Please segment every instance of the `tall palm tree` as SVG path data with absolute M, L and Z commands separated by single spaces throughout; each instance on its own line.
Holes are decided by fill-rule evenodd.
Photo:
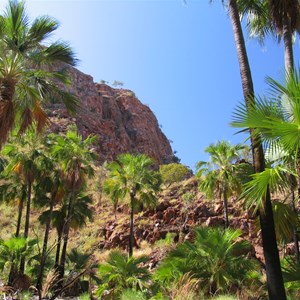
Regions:
M 37 281 L 36 288 L 40 291 L 42 287 L 42 283 L 44 274 L 44 270 L 48 253 L 47 252 L 47 248 L 51 224 L 53 213 L 54 208 L 56 204 L 61 203 L 64 195 L 64 190 L 63 185 L 64 181 L 61 172 L 56 167 L 53 163 L 53 161 L 50 161 L 46 174 L 43 177 L 36 188 L 35 193 L 35 199 L 39 206 L 45 205 L 49 206 L 47 217 L 45 221 L 45 229 L 44 238 L 41 256 L 39 273 Z
M 62 202 L 59 208 L 54 208 L 52 214 L 50 208 L 46 210 L 39 216 L 39 220 L 41 224 L 46 224 L 51 216 L 51 222 L 52 226 L 56 229 L 57 235 L 56 249 L 55 266 L 53 267 L 57 268 L 59 266 L 59 262 L 61 249 L 61 245 L 65 220 L 67 215 L 68 203 L 66 200 L 66 195 L 63 195 L 65 201 Z M 90 207 L 91 203 L 92 203 L 92 199 L 83 193 L 78 195 L 75 199 L 73 210 L 73 215 L 70 222 L 70 228 L 76 230 L 81 228 L 86 225 L 87 219 L 92 221 L 93 217 L 93 212 Z M 60 191 L 59 193 L 65 193 Z
M 72 95 L 62 90 L 58 86 L 56 82 L 69 83 L 66 67 L 61 66 L 75 65 L 76 61 L 74 54 L 68 44 L 59 41 L 52 43 L 47 42 L 47 38 L 58 28 L 58 22 L 47 16 L 38 17 L 30 23 L 23 1 L 9 0 L 8 4 L 0 18 L 0 82 L 1 90 L 0 113 L 0 146 L 5 142 L 10 132 L 14 127 L 16 116 L 20 125 L 19 129 L 22 132 L 35 121 L 39 132 L 47 122 L 47 116 L 43 109 L 43 103 L 52 97 L 65 103 L 67 107 L 74 110 L 77 102 L 76 98 Z
M 70 226 L 74 211 L 74 205 L 77 194 L 83 187 L 86 183 L 86 178 L 93 176 L 94 172 L 91 164 L 95 159 L 95 154 L 89 149 L 95 141 L 97 137 L 89 137 L 84 140 L 78 135 L 77 130 L 71 130 L 70 128 L 64 136 L 60 135 L 52 135 L 54 142 L 52 148 L 53 157 L 57 158 L 62 165 L 62 171 L 64 172 L 66 179 L 66 189 L 69 195 L 67 213 L 65 220 L 64 218 L 63 233 L 63 241 L 64 241 L 58 269 L 59 273 L 59 278 L 61 281 L 64 276 L 64 272 L 69 234 Z
M 276 238 L 270 191 L 267 191 L 264 200 L 264 209 L 259 211 L 259 215 L 261 227 L 264 256 L 266 264 L 266 268 L 268 291 L 270 299 L 286 299 L 286 296 L 283 281 Z M 249 109 L 255 104 L 253 82 L 248 58 L 239 14 L 239 10 L 237 4 L 237 0 L 228 0 L 227 3 L 233 30 L 237 53 L 241 77 L 244 99 L 246 107 Z M 255 172 L 260 172 L 264 171 L 265 167 L 264 153 L 260 139 L 253 134 L 253 130 L 250 130 L 250 136 L 253 160 Z
M 153 160 L 144 154 L 133 155 L 128 153 L 126 154 L 122 154 L 118 156 L 117 160 L 111 163 L 107 166 L 109 172 L 105 181 L 103 189 L 106 194 L 110 195 L 113 202 L 118 204 L 118 200 L 126 200 L 129 202 L 130 210 L 130 218 L 129 251 L 129 257 L 131 257 L 133 253 L 134 229 L 134 210 L 140 202 L 146 205 L 155 205 L 157 200 L 156 194 L 159 189 L 160 183 L 160 177 L 159 173 L 153 170 Z
M 229 227 L 228 210 L 228 198 L 231 194 L 240 190 L 241 188 L 241 183 L 238 177 L 238 164 L 235 164 L 237 160 L 241 157 L 241 151 L 246 147 L 240 144 L 232 145 L 225 141 L 219 141 L 215 144 L 212 144 L 204 150 L 210 155 L 210 162 L 199 162 L 197 165 L 197 175 L 199 178 L 199 189 L 204 192 L 210 198 L 214 197 L 217 190 L 223 199 L 224 209 L 225 228 Z
M 299 177 L 299 156 L 300 136 L 298 132 L 299 120 L 299 112 L 300 106 L 299 102 L 300 92 L 300 82 L 299 77 L 296 72 L 288 75 L 286 79 L 286 84 L 284 85 L 270 78 L 267 79 L 274 95 L 269 99 L 257 97 L 257 104 L 250 109 L 252 110 L 247 110 L 242 106 L 237 108 L 233 125 L 237 127 L 255 128 L 255 134 L 260 136 L 265 142 L 267 147 L 281 152 L 280 159 L 289 166 L 294 171 L 291 175 Z M 259 121 L 259 118 L 264 114 L 264 119 Z M 294 184 L 290 182 L 290 187 Z
M 285 57 L 285 66 L 286 72 L 294 71 L 293 41 L 293 35 L 299 30 L 298 26 L 300 19 L 300 5 L 298 0 L 237 0 L 238 2 L 239 8 L 242 15 L 247 15 L 247 20 L 250 36 L 258 37 L 260 41 L 263 41 L 267 35 L 275 36 L 279 41 L 283 38 Z

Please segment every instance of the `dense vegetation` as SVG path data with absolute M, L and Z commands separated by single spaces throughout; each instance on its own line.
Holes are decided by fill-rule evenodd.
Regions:
M 299 1 L 285 0 L 276 1 L 258 0 L 228 0 L 227 4 L 234 32 L 241 71 L 245 103 L 237 105 L 231 125 L 250 133 L 251 149 L 244 145 L 231 145 L 224 140 L 206 147 L 210 162 L 198 162 L 196 179 L 187 167 L 178 163 L 160 166 L 144 154 L 120 154 L 115 161 L 99 165 L 92 146 L 97 140 L 95 136 L 82 137 L 74 126 L 62 134 L 49 133 L 44 105 L 48 101 L 63 101 L 71 113 L 77 108 L 77 100 L 75 96 L 59 88 L 71 83 L 66 66 L 77 63 L 72 49 L 64 42 L 44 43 L 47 38 L 58 26 L 56 21 L 46 16 L 29 22 L 23 2 L 11 0 L 0 20 L 0 83 L 1 87 L 0 110 L 0 193 L 2 221 L 0 248 L 1 292 L 5 295 L 11 294 L 20 299 L 34 295 L 43 298 L 54 299 L 59 296 L 79 296 L 83 299 L 93 297 L 101 299 L 288 299 L 300 298 L 299 203 L 300 85 L 298 73 L 294 69 L 292 39 L 300 13 Z M 255 96 L 240 20 L 240 17 L 246 17 L 251 34 L 263 39 L 268 33 L 284 40 L 286 59 L 286 82 L 282 84 L 268 77 L 268 81 L 273 92 L 270 98 Z M 173 226 L 171 231 L 155 238 L 143 250 L 148 250 L 147 255 L 136 249 L 144 247 L 136 239 L 135 232 L 152 221 L 150 213 L 156 213 L 156 228 L 168 220 Z M 125 243 L 114 245 L 120 248 L 107 251 L 99 246 L 99 224 L 108 220 L 106 213 L 113 220 L 110 226 L 121 228 Z M 197 210 L 196 203 L 203 205 L 208 199 L 219 204 L 224 214 L 217 226 L 207 227 L 203 221 L 191 219 L 191 214 Z M 258 259 L 249 236 L 231 222 L 238 212 L 254 219 L 264 256 Z M 157 208 L 165 203 L 163 197 L 168 193 L 177 197 L 168 201 L 167 215 Z M 162 254 L 156 266 L 150 261 L 155 253 Z M 192 180 L 198 181 L 196 192 L 191 184 Z M 288 255 L 286 250 L 292 242 L 293 248 Z M 181 208 L 177 210 L 172 206 L 174 202 Z M 81 238 L 75 235 L 80 228 Z

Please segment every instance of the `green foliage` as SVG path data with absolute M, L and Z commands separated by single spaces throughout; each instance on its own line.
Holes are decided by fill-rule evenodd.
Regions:
M 210 162 L 205 162 L 201 161 L 197 163 L 196 168 L 197 172 L 196 175 L 199 180 L 199 189 L 205 193 L 207 197 L 212 198 L 216 196 L 216 195 L 220 197 L 225 188 L 227 197 L 231 195 L 234 192 L 241 190 L 241 182 L 237 175 L 239 171 L 239 164 L 235 164 L 241 156 L 241 153 L 245 148 L 247 146 L 238 144 L 236 145 L 232 145 L 225 141 L 219 141 L 215 144 L 212 144 L 205 149 L 204 151 L 210 155 Z
M 145 300 L 147 299 L 145 295 L 140 291 L 129 289 L 127 289 L 123 291 L 120 298 L 122 300 Z
M 155 204 L 157 200 L 156 193 L 159 189 L 160 185 L 160 175 L 152 169 L 154 162 L 151 158 L 143 154 L 133 155 L 128 153 L 119 155 L 116 161 L 108 164 L 107 168 L 109 172 L 103 186 L 104 193 L 110 195 L 113 202 L 117 205 L 119 200 L 126 200 L 133 192 L 136 202 L 141 202 L 147 206 Z
M 93 279 L 98 282 L 98 277 L 94 274 L 96 269 L 99 265 L 92 260 L 92 255 L 88 253 L 83 253 L 79 251 L 76 249 L 72 249 L 68 254 L 69 268 L 74 272 L 80 272 L 85 271 L 85 275 L 89 275 L 91 279 Z
M 0 240 L 0 269 L 3 271 L 8 271 L 12 264 L 16 266 L 19 265 L 21 260 L 23 256 L 30 256 L 34 255 L 34 250 L 37 244 L 37 240 L 34 240 L 26 239 L 22 237 L 13 237 L 5 241 L 4 240 Z
M 70 225 L 72 229 L 78 230 L 86 225 L 87 220 L 92 221 L 93 219 L 93 210 L 91 206 L 92 202 L 92 199 L 83 193 L 79 193 L 81 194 L 76 195 L 74 202 L 73 213 L 70 221 Z M 64 221 L 67 215 L 67 211 L 68 205 L 67 201 L 62 201 L 61 206 L 54 210 L 52 214 L 52 223 L 59 233 L 63 226 Z M 45 224 L 49 216 L 50 210 L 45 210 L 38 218 L 41 224 Z
M 114 80 L 112 84 L 112 86 L 117 87 L 121 87 L 125 84 L 123 82 L 118 80 Z
M 293 258 L 289 256 L 287 256 L 281 261 L 283 278 L 284 278 L 285 285 L 287 292 L 290 297 L 290 299 L 298 299 L 300 295 L 300 263 L 298 262 Z
M 104 181 L 103 188 L 104 193 L 110 196 L 116 210 L 119 200 L 127 200 L 130 206 L 130 224 L 129 251 L 129 255 L 132 255 L 133 249 L 133 237 L 134 211 L 143 207 L 155 206 L 157 202 L 157 193 L 160 187 L 161 179 L 159 173 L 153 170 L 154 161 L 149 157 L 144 154 L 133 155 L 128 153 L 119 155 L 116 161 L 107 165 L 108 172 L 106 180 Z
M 103 284 L 99 286 L 97 293 L 97 297 L 101 297 L 105 290 L 112 290 L 114 297 L 119 296 L 124 290 L 129 289 L 133 289 L 137 291 L 142 291 L 149 287 L 150 275 L 147 268 L 140 266 L 148 261 L 149 257 L 143 256 L 136 258 L 132 256 L 128 258 L 126 254 L 119 251 L 111 251 L 106 264 L 100 264 L 99 269 L 99 275 L 101 280 Z
M 79 296 L 79 300 L 90 300 L 91 298 L 90 294 L 86 292 L 87 293 L 84 293 Z
M 30 291 L 25 291 L 27 290 L 23 291 L 22 291 L 18 293 L 18 299 L 21 300 L 28 300 L 32 299 L 32 295 Z
M 260 97 L 256 97 L 256 104 L 252 105 L 247 108 L 242 104 L 237 107 L 234 114 L 233 126 L 239 128 L 250 128 L 254 130 L 253 134 L 261 138 L 268 149 L 280 150 L 281 152 L 296 158 L 299 151 L 300 139 L 299 129 L 300 122 L 299 113 L 300 104 L 298 100 L 300 95 L 300 84 L 298 72 L 293 72 L 287 75 L 285 85 L 278 82 L 271 78 L 268 78 L 267 80 L 271 89 L 271 98 Z
M 225 227 L 229 227 L 228 207 L 228 199 L 231 195 L 236 194 L 241 191 L 242 185 L 242 181 L 237 174 L 241 173 L 240 169 L 243 164 L 239 164 L 238 161 L 241 157 L 241 151 L 245 150 L 246 146 L 238 144 L 233 146 L 229 143 L 223 140 L 209 146 L 205 150 L 210 156 L 210 162 L 205 162 L 201 161 L 196 164 L 197 171 L 196 175 L 199 181 L 199 190 L 205 193 L 208 198 L 213 199 L 214 197 L 218 197 L 223 200 L 224 206 L 224 211 Z
M 244 184 L 244 189 L 241 196 L 245 201 L 247 208 L 255 207 L 255 210 L 260 209 L 264 209 L 264 199 L 269 188 L 274 192 L 278 191 L 283 192 L 290 189 L 290 182 L 287 180 L 286 173 L 292 173 L 285 168 L 280 165 L 277 165 L 272 168 L 265 168 L 264 172 L 257 173 L 252 175 L 252 180 Z
M 245 241 L 237 241 L 241 233 L 239 230 L 232 230 L 230 229 L 224 230 L 217 228 L 200 228 L 195 229 L 195 241 L 192 243 L 188 241 L 178 245 L 175 249 L 170 252 L 167 257 L 158 268 L 155 274 L 155 278 L 160 282 L 164 284 L 169 284 L 187 273 L 200 280 L 201 289 L 208 294 L 220 293 L 230 291 L 233 286 L 241 286 L 247 282 L 249 276 L 249 272 L 255 268 L 255 262 L 247 258 L 243 253 L 249 249 L 249 244 Z
M 173 245 L 174 243 L 174 241 L 175 233 L 168 232 L 165 237 L 164 239 L 161 239 L 155 242 L 155 247 L 160 247 L 158 248 L 165 247 L 169 247 Z
M 179 182 L 187 178 L 188 175 L 191 174 L 191 170 L 187 167 L 184 165 L 177 163 L 171 163 L 164 165 L 160 165 L 159 170 L 160 173 L 162 178 L 162 182 L 167 186 L 170 186 L 171 184 Z
M 275 229 L 276 235 L 278 240 L 282 240 L 283 242 L 287 243 L 292 240 L 294 232 L 295 226 L 300 226 L 300 221 L 297 213 L 292 209 L 290 205 L 284 203 L 278 202 L 273 202 L 272 204 L 273 210 Z
M 299 284 L 300 282 L 300 263 L 291 257 L 288 256 L 284 258 L 284 259 L 282 262 L 282 268 L 284 280 L 286 283 L 290 282 L 294 282 L 298 281 Z
M 57 21 L 47 16 L 42 16 L 35 19 L 31 22 L 25 8 L 24 1 L 18 1 L 10 0 L 7 5 L 1 16 L 0 45 L 1 58 L 0 61 L 0 74 L 3 90 L 2 96 L 5 103 L 1 108 L 0 129 L 0 144 L 6 141 L 7 136 L 16 125 L 22 133 L 35 122 L 40 133 L 48 121 L 43 106 L 44 102 L 53 98 L 65 103 L 70 110 L 74 111 L 77 106 L 77 98 L 69 93 L 60 89 L 57 82 L 65 84 L 70 83 L 66 70 L 62 68 L 53 68 L 59 63 L 64 63 L 67 65 L 76 65 L 76 60 L 72 50 L 67 43 L 61 41 L 51 42 L 48 38 L 59 26 Z M 14 122 L 16 118 L 18 122 Z
M 93 144 L 96 140 L 96 136 L 90 136 L 85 139 L 83 139 L 81 135 L 79 135 L 76 129 L 69 128 L 65 135 L 57 135 L 53 134 L 49 135 L 49 139 L 48 143 L 51 145 L 52 153 L 53 157 L 59 160 L 62 166 L 62 170 L 66 173 L 67 181 L 67 185 L 71 188 L 76 190 L 80 189 L 85 182 L 85 177 L 87 176 L 91 177 L 95 174 L 91 165 L 95 161 L 96 157 L 94 152 L 90 150 Z

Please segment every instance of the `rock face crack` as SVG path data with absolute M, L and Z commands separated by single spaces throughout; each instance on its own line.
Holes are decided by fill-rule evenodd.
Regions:
M 159 127 L 157 120 L 155 116 L 148 106 L 142 104 L 132 91 L 125 89 L 115 89 L 105 84 L 94 83 L 93 78 L 85 74 L 74 68 L 69 67 L 69 71 L 72 79 L 73 85 L 67 89 L 77 96 L 80 102 L 78 110 L 74 116 L 70 116 L 64 107 L 55 103 L 50 103 L 47 108 L 48 114 L 52 123 L 52 130 L 56 132 L 64 132 L 69 124 L 76 124 L 80 133 L 85 137 L 91 134 L 99 137 L 97 144 L 95 148 L 98 152 L 100 157 L 100 161 L 111 160 L 115 158 L 118 154 L 127 152 L 134 153 L 144 153 L 155 159 L 158 164 L 167 163 L 173 161 L 174 157 L 169 141 Z

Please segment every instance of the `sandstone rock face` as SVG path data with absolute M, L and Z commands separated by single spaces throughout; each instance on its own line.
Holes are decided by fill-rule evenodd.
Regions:
M 70 116 L 66 110 L 61 105 L 53 104 L 49 109 L 50 120 L 53 120 L 52 124 L 53 130 L 57 132 L 65 130 L 69 124 L 76 123 L 80 133 L 85 137 L 91 134 L 96 135 L 100 138 L 96 147 L 101 161 L 114 159 L 118 154 L 127 152 L 134 153 L 144 153 L 155 159 L 158 164 L 167 163 L 172 161 L 174 157 L 169 141 L 160 129 L 157 120 L 155 116 L 148 106 L 142 104 L 136 97 L 132 91 L 125 89 L 115 89 L 105 84 L 100 84 L 94 83 L 92 77 L 81 72 L 74 68 L 69 68 L 73 82 L 70 91 L 80 99 L 80 104 L 75 116 Z

